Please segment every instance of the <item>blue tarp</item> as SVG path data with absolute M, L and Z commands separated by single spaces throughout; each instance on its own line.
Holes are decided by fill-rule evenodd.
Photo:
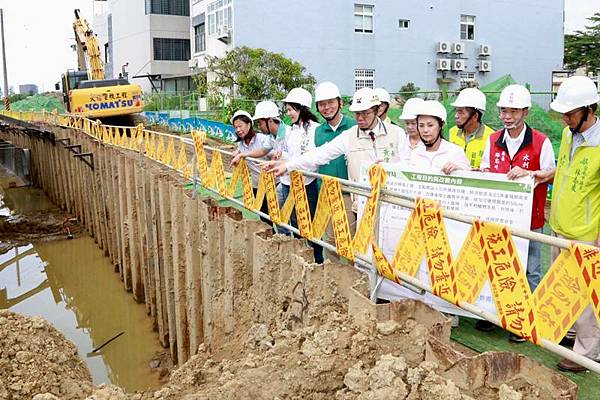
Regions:
M 206 131 L 209 136 L 230 142 L 234 142 L 237 138 L 233 126 L 218 122 L 208 120 L 196 117 L 182 118 L 171 118 L 169 112 L 146 111 L 141 114 L 152 124 L 164 126 L 168 126 L 171 130 L 183 132 L 187 132 L 193 129 Z

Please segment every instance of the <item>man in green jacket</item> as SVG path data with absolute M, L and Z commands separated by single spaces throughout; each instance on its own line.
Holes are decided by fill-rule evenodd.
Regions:
M 332 140 L 346 130 L 356 125 L 356 121 L 343 115 L 341 111 L 343 106 L 342 98 L 338 88 L 333 82 L 322 82 L 317 87 L 315 91 L 315 101 L 319 112 L 326 122 L 320 125 L 315 132 L 315 145 L 318 147 Z M 341 156 L 328 163 L 319 167 L 319 174 L 327 175 L 342 179 L 348 179 L 348 169 L 345 156 Z M 349 193 L 344 193 L 343 196 L 350 229 L 351 233 L 354 234 L 356 221 L 355 216 L 352 211 L 352 200 Z M 329 242 L 334 242 L 333 230 L 330 225 L 326 232 L 324 239 Z M 337 258 L 334 254 L 328 253 L 328 258 Z
M 560 113 L 567 127 L 563 133 L 554 180 L 550 219 L 550 225 L 559 237 L 586 244 L 600 247 L 600 120 L 595 114 L 600 100 L 598 90 L 592 80 L 584 76 L 572 76 L 564 81 L 559 88 L 556 99 L 551 103 L 551 108 Z M 573 351 L 600 363 L 600 326 L 590 303 L 585 309 L 574 325 L 576 333 Z M 574 372 L 584 371 L 585 368 L 567 359 L 562 359 L 558 365 L 559 369 Z

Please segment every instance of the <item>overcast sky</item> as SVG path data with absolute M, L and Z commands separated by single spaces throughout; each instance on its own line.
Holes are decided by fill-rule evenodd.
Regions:
M 83 16 L 92 23 L 95 5 L 93 0 L 0 0 L 0 6 L 4 11 L 7 65 L 9 84 L 18 92 L 18 84 L 32 83 L 37 84 L 41 91 L 53 90 L 54 84 L 60 80 L 60 74 L 71 68 L 76 68 L 76 56 L 69 46 L 75 42 L 72 27 L 74 17 L 73 10 L 79 7 Z M 565 0 L 565 28 L 566 32 L 583 29 L 587 18 L 600 10 L 600 0 Z M 0 76 L 0 88 L 2 83 Z

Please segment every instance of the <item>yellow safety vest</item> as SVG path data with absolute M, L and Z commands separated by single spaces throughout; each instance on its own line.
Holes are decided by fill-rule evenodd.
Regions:
M 493 129 L 483 124 L 483 129 L 479 128 L 479 132 L 476 132 L 474 137 L 467 143 L 464 133 L 456 126 L 449 129 L 449 141 L 463 148 L 472 168 L 479 168 L 480 166 L 485 147 L 490 135 L 494 133 Z M 484 133 L 478 133 L 482 131 Z
M 591 146 L 585 143 L 576 149 L 571 161 L 572 133 L 566 127 L 563 132 L 553 186 L 550 220 L 550 224 L 553 230 L 569 239 L 592 242 L 597 240 L 600 230 L 600 146 Z

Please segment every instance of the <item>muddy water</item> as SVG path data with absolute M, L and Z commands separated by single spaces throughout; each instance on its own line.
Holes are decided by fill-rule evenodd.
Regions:
M 91 370 L 95 384 L 104 382 L 116 384 L 128 391 L 159 387 L 157 373 L 150 373 L 149 362 L 161 348 L 152 330 L 151 321 L 146 315 L 144 306 L 134 302 L 130 294 L 125 291 L 117 273 L 90 237 L 84 236 L 73 239 L 27 245 L 11 249 L 6 253 L 0 255 L 0 306 L 22 314 L 40 316 L 46 319 L 76 345 L 80 355 Z M 4 191 L 0 205 L 0 214 L 13 215 L 31 210 L 36 211 L 53 206 L 38 189 L 19 188 Z M 121 332 L 125 332 L 98 352 L 92 353 L 94 349 Z

